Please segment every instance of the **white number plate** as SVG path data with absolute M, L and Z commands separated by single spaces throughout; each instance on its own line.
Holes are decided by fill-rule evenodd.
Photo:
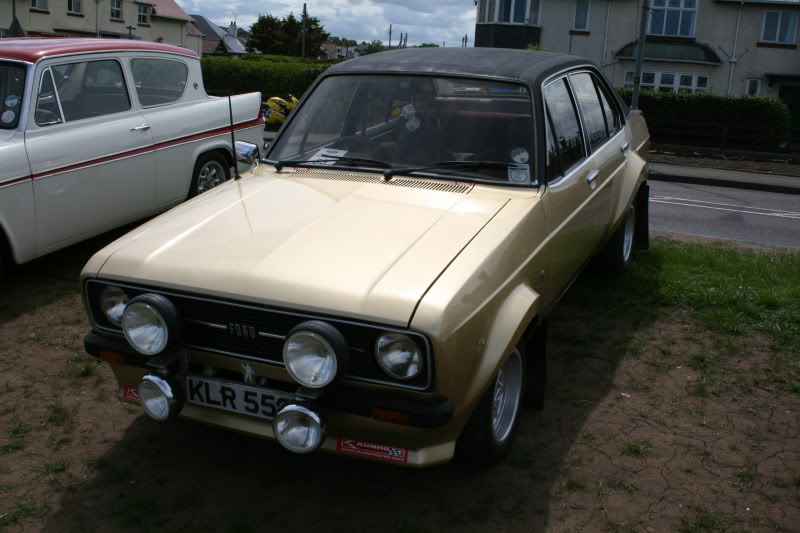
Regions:
M 280 408 L 285 404 L 293 400 L 293 396 L 285 392 L 248 386 L 232 382 L 214 380 L 192 376 L 186 376 L 188 402 L 192 403 L 242 414 L 268 419 L 272 419 Z

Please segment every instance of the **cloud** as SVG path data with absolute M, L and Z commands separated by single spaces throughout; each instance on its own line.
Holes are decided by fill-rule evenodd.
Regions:
M 388 31 L 390 23 L 393 29 L 392 44 L 398 43 L 400 33 L 408 33 L 408 44 L 412 45 L 424 42 L 447 43 L 447 46 L 458 46 L 464 35 L 468 35 L 470 44 L 474 36 L 475 6 L 473 0 L 327 0 L 318 4 L 308 3 L 308 14 L 320 19 L 326 30 L 333 35 L 367 42 L 377 39 L 387 43 L 389 38 Z M 239 26 L 246 29 L 257 20 L 259 14 L 270 14 L 283 17 L 292 12 L 296 15 L 302 14 L 302 1 L 285 0 L 176 0 L 188 13 L 202 15 L 221 25 L 225 26 L 236 17 Z

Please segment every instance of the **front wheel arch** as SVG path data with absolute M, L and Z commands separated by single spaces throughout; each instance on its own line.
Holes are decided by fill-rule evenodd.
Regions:
M 227 149 L 217 148 L 202 153 L 197 156 L 193 169 L 187 199 L 193 198 L 205 190 L 199 191 L 199 175 L 203 165 L 212 160 L 218 161 L 223 168 L 222 169 L 225 173 L 225 177 L 224 182 L 231 178 L 231 168 L 234 164 L 231 153 Z

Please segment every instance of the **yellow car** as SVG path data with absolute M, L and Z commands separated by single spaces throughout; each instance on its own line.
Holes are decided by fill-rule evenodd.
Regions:
M 80 281 L 93 330 L 85 338 L 87 352 L 109 362 L 118 381 L 120 399 L 139 404 L 152 419 L 164 421 L 179 417 L 271 439 L 295 453 L 324 451 L 406 466 L 424 467 L 460 458 L 473 464 L 493 464 L 507 453 L 523 406 L 543 407 L 547 315 L 593 255 L 614 275 L 625 271 L 633 250 L 648 247 L 648 132 L 641 114 L 629 111 L 594 65 L 582 58 L 545 52 L 461 48 L 457 49 L 406 49 L 375 54 L 338 64 L 324 73 L 301 100 L 260 164 L 248 172 L 148 222 L 99 251 L 85 267 Z

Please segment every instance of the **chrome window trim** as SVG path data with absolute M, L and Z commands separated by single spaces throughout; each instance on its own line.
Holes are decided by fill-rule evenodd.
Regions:
M 42 75 L 39 81 L 37 96 L 34 112 L 34 121 L 39 128 L 46 128 L 50 126 L 65 123 L 63 111 L 58 93 L 50 66 L 48 66 L 42 71 Z M 35 120 L 36 110 L 38 110 L 38 100 L 39 96 L 42 92 L 42 87 L 47 75 L 49 76 L 53 87 L 54 96 L 56 100 L 60 115 L 60 121 L 41 124 Z
M 550 183 L 546 184 L 548 188 L 556 188 L 580 171 L 585 164 L 590 161 L 590 157 L 587 157 L 578 164 L 574 166 L 564 175 Z M 603 148 L 607 144 L 616 139 L 619 135 L 624 134 L 624 128 L 621 128 L 620 130 L 606 140 L 603 144 L 599 145 L 596 151 L 598 151 Z
M 426 364 L 427 378 L 425 386 L 414 386 L 395 381 L 356 377 L 345 374 L 344 378 L 356 382 L 363 382 L 422 392 L 433 389 L 433 356 L 431 343 L 425 334 L 411 330 L 362 322 L 294 312 L 233 302 L 223 299 L 214 299 L 160 289 L 156 289 L 123 283 L 98 279 L 90 279 L 85 283 L 84 296 L 93 328 L 118 336 L 122 336 L 122 330 L 104 327 L 96 319 L 94 306 L 89 297 L 89 284 L 110 285 L 125 288 L 147 291 L 158 294 L 238 307 L 258 311 L 275 313 L 295 317 L 306 320 L 317 320 L 326 321 L 335 324 L 344 324 L 374 329 L 380 332 L 395 332 L 415 337 L 423 341 L 426 351 Z M 278 367 L 285 367 L 282 358 L 278 361 L 268 361 L 237 353 L 205 347 L 200 347 L 186 344 L 185 347 L 195 349 L 202 352 L 216 353 Z M 368 355 L 374 360 L 374 352 Z

